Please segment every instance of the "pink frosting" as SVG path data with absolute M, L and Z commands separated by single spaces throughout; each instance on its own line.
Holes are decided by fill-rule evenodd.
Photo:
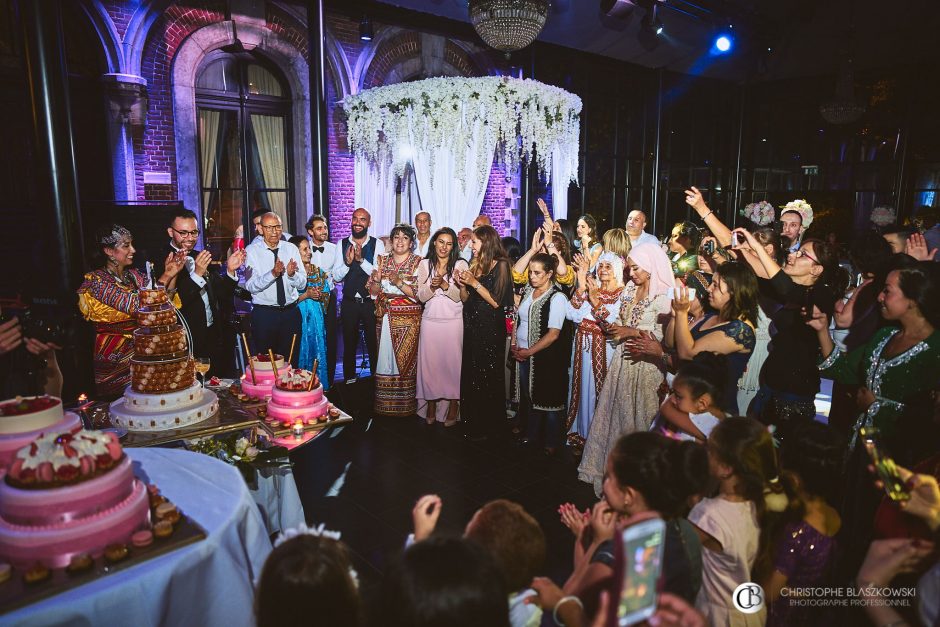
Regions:
M 74 555 L 88 553 L 95 557 L 100 556 L 107 544 L 128 542 L 133 533 L 150 525 L 150 513 L 147 491 L 143 483 L 133 478 L 129 496 L 114 506 L 91 515 L 55 524 L 43 525 L 17 525 L 0 517 L 0 558 L 11 563 L 16 568 L 29 568 L 38 561 L 50 568 L 60 568 L 66 566 Z M 96 483 L 97 478 L 86 483 Z
M 309 423 L 314 422 L 328 414 L 328 401 L 322 397 L 320 401 L 312 405 L 304 407 L 287 407 L 274 403 L 273 401 L 268 403 L 268 415 L 286 424 L 294 424 L 298 419 L 303 423 Z
M 242 380 L 241 386 L 243 393 L 251 397 L 267 399 L 271 397 L 273 384 L 273 376 L 271 382 L 266 385 L 262 384 L 256 385 L 248 382 L 248 379 Z
M 35 440 L 44 433 L 63 432 L 77 433 L 82 427 L 81 420 L 77 414 L 70 412 L 66 412 L 62 420 L 51 426 L 38 430 L 14 434 L 0 435 L 0 468 L 7 468 L 13 461 L 17 452 Z
M 42 489 L 20 489 L 9 485 L 4 481 L 0 481 L 0 517 L 9 523 L 21 525 L 47 525 L 60 523 L 87 516 L 112 507 L 126 498 L 132 492 L 133 472 L 130 459 L 125 457 L 116 467 L 98 477 L 60 488 Z
M 283 390 L 275 386 L 272 391 L 271 404 L 276 404 L 283 407 L 308 407 L 320 403 L 323 399 L 323 390 L 321 385 L 310 391 L 289 391 Z

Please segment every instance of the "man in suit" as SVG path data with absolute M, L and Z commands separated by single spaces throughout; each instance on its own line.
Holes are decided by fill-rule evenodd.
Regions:
M 313 215 L 304 226 L 310 238 L 311 262 L 326 273 L 329 287 L 329 294 L 323 294 L 316 290 L 313 296 L 319 300 L 328 299 L 325 320 L 327 347 L 328 372 L 331 382 L 335 379 L 337 344 L 337 298 L 333 273 L 333 268 L 336 263 L 337 245 L 329 241 L 329 229 L 325 218 L 321 215 Z
M 372 218 L 365 208 L 357 208 L 352 215 L 350 227 L 351 235 L 340 242 L 333 271 L 334 281 L 343 283 L 343 295 L 340 315 L 344 344 L 343 379 L 348 381 L 357 377 L 356 364 L 356 352 L 359 342 L 360 327 L 363 327 L 372 372 L 374 373 L 378 356 L 377 349 L 376 325 L 374 311 L 374 300 L 366 289 L 366 284 L 374 268 L 374 264 L 379 256 L 386 253 L 382 241 L 367 234 Z
M 170 240 L 163 255 L 170 251 L 183 251 L 187 256 L 185 269 L 178 275 L 176 287 L 182 304 L 181 311 L 191 331 L 193 344 L 193 354 L 197 357 L 208 357 L 211 361 L 210 375 L 232 376 L 234 372 L 234 337 L 227 322 L 233 307 L 233 296 L 237 281 L 236 271 L 245 261 L 245 250 L 233 251 L 226 263 L 226 274 L 221 274 L 213 263 L 211 254 L 208 250 L 198 251 L 193 250 L 200 234 L 195 213 L 186 209 L 178 209 L 171 216 L 167 230 Z M 162 274 L 162 268 L 155 267 L 155 276 Z

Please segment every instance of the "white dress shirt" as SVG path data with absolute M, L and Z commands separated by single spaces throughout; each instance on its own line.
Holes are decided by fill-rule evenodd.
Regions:
M 418 256 L 423 259 L 427 257 L 428 251 L 432 238 L 430 233 L 427 239 L 422 246 L 421 242 L 416 237 L 415 243 L 416 247 L 414 253 Z
M 342 240 L 336 244 L 335 261 L 333 268 L 333 280 L 336 282 L 342 282 L 345 278 L 350 266 L 346 265 L 342 247 Z M 384 242 L 380 238 L 375 238 L 375 250 L 372 263 L 364 257 L 360 266 L 367 275 L 371 275 L 374 269 L 373 263 L 379 256 L 385 254 Z M 347 240 L 352 244 L 354 244 L 351 235 Z
M 635 240 L 631 237 L 632 246 L 636 246 L 642 244 L 650 243 L 658 245 L 662 245 L 660 241 L 655 235 L 643 231 Z
M 247 256 L 245 264 L 248 271 L 245 287 L 252 295 L 252 302 L 257 305 L 278 306 L 276 279 L 272 272 L 275 261 L 273 254 L 263 239 L 246 247 Z M 278 260 L 284 263 L 286 271 L 282 274 L 286 300 L 285 304 L 290 304 L 296 301 L 300 293 L 306 290 L 306 275 L 298 248 L 289 242 L 281 240 L 278 244 Z M 297 269 L 292 277 L 287 274 L 286 267 L 291 260 L 295 261 Z
M 188 273 L 191 279 L 200 289 L 200 295 L 204 303 L 206 316 L 206 325 L 211 327 L 214 321 L 206 288 L 207 279 L 199 275 L 195 270 L 195 263 L 194 258 L 187 255 L 185 258 L 185 269 Z M 170 245 L 173 250 L 179 252 L 181 249 L 176 246 L 171 239 Z
M 472 248 L 468 242 L 467 246 L 460 251 L 459 256 L 463 259 L 469 263 L 472 257 Z
M 323 252 L 312 249 L 315 245 L 311 239 L 310 244 L 312 256 L 311 257 L 311 263 L 321 269 L 327 276 L 327 283 L 331 291 L 335 289 L 335 284 L 333 274 L 333 268 L 336 263 L 336 257 L 339 246 L 331 242 L 326 241 L 322 244 Z

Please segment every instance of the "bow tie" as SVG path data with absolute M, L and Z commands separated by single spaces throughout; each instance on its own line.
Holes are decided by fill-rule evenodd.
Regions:
M 320 253 L 324 252 L 325 248 L 324 246 L 312 246 L 311 249 L 314 252 L 320 252 Z

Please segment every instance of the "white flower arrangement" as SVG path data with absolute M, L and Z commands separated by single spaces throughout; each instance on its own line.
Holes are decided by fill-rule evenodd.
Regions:
M 805 199 L 798 199 L 787 203 L 786 205 L 780 207 L 781 211 L 781 216 L 784 212 L 791 211 L 795 211 L 801 215 L 802 223 L 801 231 L 804 231 L 809 228 L 813 221 L 813 210 L 810 204 Z
M 509 172 L 530 160 L 534 150 L 540 174 L 548 179 L 552 169 L 552 156 L 556 149 L 564 165 L 562 177 L 577 183 L 581 102 L 580 98 L 562 89 L 532 80 L 490 76 L 473 78 L 434 78 L 373 88 L 345 98 L 342 103 L 347 118 L 348 140 L 352 152 L 402 176 L 408 161 L 406 146 L 414 150 L 432 150 L 446 145 L 459 148 L 477 145 L 476 163 L 465 164 L 467 149 L 455 149 L 457 176 L 462 186 L 467 180 L 476 180 L 485 188 L 494 149 Z
M 764 226 L 773 222 L 775 218 L 775 209 L 768 201 L 760 201 L 759 202 L 747 204 L 741 212 L 741 215 L 747 218 L 752 222 L 760 226 Z
M 870 219 L 872 223 L 880 227 L 884 227 L 895 223 L 897 218 L 894 208 L 887 206 L 878 206 L 873 209 L 870 216 Z

